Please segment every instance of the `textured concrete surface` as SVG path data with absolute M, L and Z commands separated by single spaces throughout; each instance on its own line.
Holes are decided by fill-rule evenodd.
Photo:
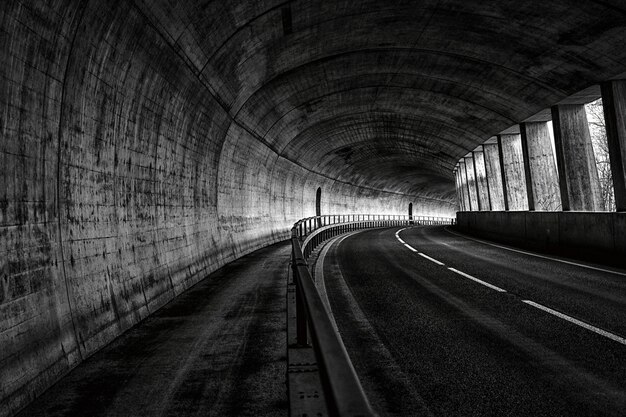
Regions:
M 508 204 L 508 209 L 512 211 L 528 210 L 528 202 L 522 150 L 521 139 L 520 135 L 502 135 L 498 138 L 501 142 L 502 160 L 503 164 L 502 168 L 504 180 L 506 196 Z
M 400 237 L 412 247 L 444 264 L 440 266 L 408 249 L 393 236 L 398 228 L 366 231 L 344 240 L 326 260 L 325 277 L 331 306 L 349 353 L 372 403 L 381 416 L 616 416 L 622 416 L 626 402 L 626 351 L 624 345 L 525 304 L 521 300 L 531 300 L 623 337 L 626 328 L 620 314 L 626 306 L 626 284 L 622 276 L 508 251 L 450 234 L 441 227 L 415 227 L 400 232 Z M 497 292 L 448 269 L 456 269 L 507 291 Z
M 90 0 L 0 1 L 0 414 L 11 414 L 36 397 L 61 376 L 217 268 L 263 246 L 284 239 L 293 220 L 315 213 L 315 189 L 322 187 L 322 213 L 373 212 L 403 215 L 410 201 L 421 215 L 450 215 L 457 208 L 452 173 L 456 161 L 492 135 L 583 88 L 625 72 L 624 6 L 616 3 L 569 2 L 521 3 L 515 0 L 493 2 L 450 0 L 392 4 L 375 1 L 248 1 Z
M 555 150 L 559 175 L 560 192 L 563 210 L 582 211 L 593 211 L 600 210 L 601 202 L 599 179 L 584 105 L 559 105 L 552 107 L 552 113 L 555 141 Z
M 486 173 L 488 179 L 489 193 L 491 205 L 491 210 L 497 211 L 505 209 L 504 195 L 504 191 L 501 172 L 502 172 L 500 164 L 498 145 L 496 144 L 483 144 Z
M 462 211 L 468 211 L 468 205 L 465 199 L 464 188 L 463 190 L 464 185 L 462 181 L 461 173 L 459 168 L 457 167 L 455 171 L 455 182 L 457 193 L 457 197 L 459 204 L 459 209 Z
M 528 197 L 529 207 L 532 200 L 532 210 L 554 211 L 561 208 L 558 175 L 556 166 L 547 123 L 543 122 L 532 122 L 520 124 L 521 136 L 521 142 L 524 159 L 524 170 L 526 177 L 526 185 L 530 184 L 527 190 L 529 193 Z
M 472 201 L 470 197 L 470 190 L 468 180 L 467 170 L 466 166 L 465 157 L 459 163 L 459 169 L 462 187 L 461 190 L 463 197 L 466 211 L 471 211 L 477 209 L 472 205 Z
M 626 213 L 588 212 L 558 212 L 493 212 L 475 213 L 461 212 L 457 213 L 457 227 L 462 231 L 506 243 L 513 244 L 532 249 L 547 250 L 554 253 L 568 255 L 599 262 L 603 262 L 626 266 L 626 245 L 624 239 L 626 220 Z
M 472 154 L 474 162 L 474 167 L 476 180 L 478 199 L 480 203 L 480 207 L 482 211 L 487 211 L 491 210 L 491 206 L 489 193 L 488 180 L 486 174 L 486 169 L 484 155 L 484 151 L 474 151 Z
M 480 202 L 478 196 L 478 190 L 477 185 L 476 172 L 474 166 L 474 161 L 473 157 L 465 157 L 465 167 L 467 182 L 468 193 L 472 210 L 477 211 L 481 210 Z

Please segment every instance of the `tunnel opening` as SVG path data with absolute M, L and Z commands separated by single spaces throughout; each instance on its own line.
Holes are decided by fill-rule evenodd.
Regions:
M 611 212 L 616 210 L 613 182 L 609 152 L 609 147 L 606 130 L 603 103 L 601 98 L 585 104 L 585 108 L 596 169 L 598 174 L 598 182 L 600 197 L 598 210 L 601 211 Z
M 413 216 L 413 206 L 412 202 L 410 202 L 408 208 L 408 213 L 409 219 L 411 222 L 412 224 Z

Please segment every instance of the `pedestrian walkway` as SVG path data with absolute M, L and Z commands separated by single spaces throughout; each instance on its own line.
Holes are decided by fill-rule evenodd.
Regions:
M 20 413 L 20 417 L 31 416 L 243 416 L 286 416 L 288 412 L 286 380 L 286 286 L 290 247 L 288 241 L 259 250 L 236 261 L 215 272 L 81 364 Z

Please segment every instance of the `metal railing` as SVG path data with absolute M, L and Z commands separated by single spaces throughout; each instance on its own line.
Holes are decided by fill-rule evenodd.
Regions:
M 374 215 L 331 215 L 306 218 L 297 222 L 292 229 L 292 259 L 293 277 L 296 288 L 296 330 L 297 344 L 301 346 L 309 346 L 309 331 L 312 340 L 327 404 L 328 411 L 331 416 L 375 416 L 344 346 L 340 336 L 335 329 L 329 314 L 324 305 L 312 278 L 306 261 L 313 249 L 323 241 L 340 234 L 359 229 L 382 227 L 445 224 L 454 224 L 454 219 L 424 216 Z

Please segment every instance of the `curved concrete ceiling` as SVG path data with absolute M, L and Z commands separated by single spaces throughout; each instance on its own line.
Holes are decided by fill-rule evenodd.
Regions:
M 232 1 L 224 2 L 188 1 L 173 7 L 165 0 L 143 2 L 142 8 L 162 33 L 166 34 L 240 125 L 261 138 L 282 156 L 324 176 L 353 184 L 412 195 L 429 195 L 448 200 L 454 200 L 452 169 L 459 158 L 489 137 L 589 85 L 622 73 L 626 67 L 626 6 L 620 1 L 578 1 L 574 8 L 569 1 L 536 2 L 447 0 L 410 2 L 350 1 Z

